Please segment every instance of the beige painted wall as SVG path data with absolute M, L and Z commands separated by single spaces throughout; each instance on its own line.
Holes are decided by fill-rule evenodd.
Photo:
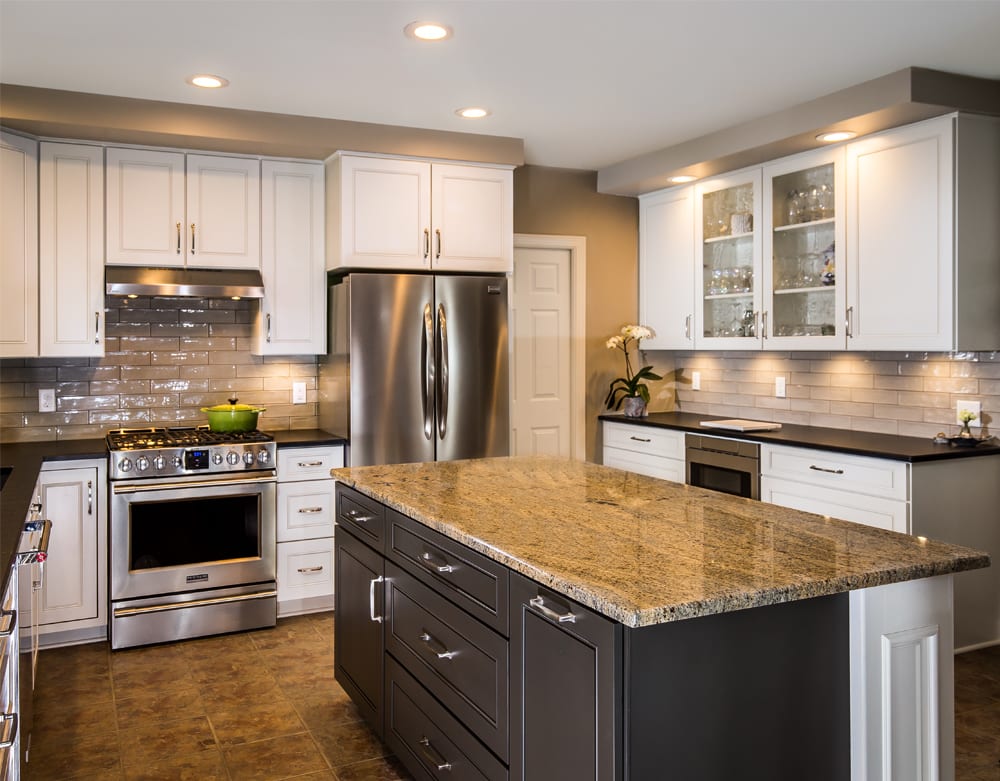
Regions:
M 514 170 L 514 229 L 516 233 L 586 236 L 587 242 L 586 347 L 586 458 L 595 462 L 599 446 L 597 416 L 604 411 L 603 402 L 610 381 L 625 372 L 621 352 L 606 349 L 605 341 L 627 323 L 636 323 L 638 308 L 638 201 L 634 198 L 600 194 L 596 192 L 597 172 L 548 168 L 530 165 Z M 662 398 L 657 397 L 657 389 L 650 388 L 654 395 L 653 409 L 671 408 L 673 390 L 666 387 Z M 670 367 L 657 360 L 656 369 L 663 373 Z

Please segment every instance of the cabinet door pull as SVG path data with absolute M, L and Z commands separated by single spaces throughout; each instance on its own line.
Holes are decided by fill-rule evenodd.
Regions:
M 375 592 L 376 584 L 384 582 L 384 576 L 379 576 L 376 578 L 370 580 L 370 617 L 373 622 L 381 623 L 384 619 L 380 616 L 376 616 L 375 611 Z
M 436 250 L 435 259 L 440 259 L 442 252 L 442 238 L 440 229 L 435 229 L 436 241 Z
M 95 312 L 95 334 L 94 343 L 97 344 L 100 342 L 100 312 Z
M 844 469 L 834 469 L 821 467 L 814 465 L 810 465 L 809 469 L 822 472 L 834 474 L 844 474 Z
M 323 512 L 323 507 L 317 506 L 315 507 L 306 507 L 298 509 L 298 513 L 303 514 L 315 514 Z
M 849 338 L 853 337 L 852 320 L 854 306 L 849 306 L 846 311 L 845 324 L 846 336 Z
M 634 441 L 649 443 L 652 440 L 649 438 L 642 438 L 634 436 L 630 436 L 630 439 Z
M 373 519 L 374 516 L 360 514 L 357 510 L 353 509 L 347 512 L 346 515 L 349 519 L 357 523 L 366 523 Z
M 562 623 L 575 623 L 577 616 L 567 609 L 566 613 L 559 613 L 545 606 L 543 597 L 539 595 L 530 600 L 529 604 L 534 607 L 545 616 L 550 619 Z
M 196 231 L 195 223 L 191 223 L 190 227 L 191 231 L 191 253 L 195 255 L 195 229 Z
M 298 568 L 297 571 L 304 574 L 309 573 L 321 572 L 325 568 L 321 565 L 318 566 Z
M 176 222 L 176 235 L 177 239 L 176 248 L 176 254 L 181 254 L 181 222 Z
M 762 339 L 768 339 L 767 330 L 767 317 L 768 313 L 767 310 L 761 311 L 761 329 L 760 334 Z
M 309 462 L 300 461 L 297 465 L 302 468 L 316 467 L 324 465 L 322 460 L 317 460 L 315 461 L 307 461 Z
M 421 747 L 421 752 L 428 763 L 438 771 L 451 771 L 453 765 L 444 759 L 436 749 L 432 746 L 428 737 L 422 736 L 418 742 Z
M 685 318 L 685 337 L 689 342 L 692 338 L 691 333 L 691 327 L 692 315 L 688 314 Z
M 271 341 L 271 315 L 269 312 L 266 316 L 266 340 L 269 344 Z
M 424 231 L 424 246 L 423 257 L 425 260 L 429 257 L 430 251 L 430 233 L 429 229 L 425 228 Z
M 92 481 L 88 480 L 87 484 L 88 494 L 87 492 L 88 509 L 87 511 L 88 515 L 93 515 L 93 485 Z
M 448 650 L 446 646 L 435 638 L 428 632 L 424 630 L 419 637 L 439 659 L 445 659 L 449 660 L 455 657 L 459 652 Z
M 450 573 L 454 571 L 455 567 L 442 558 L 435 555 L 428 551 L 424 551 L 418 561 L 425 567 L 433 571 L 440 573 Z

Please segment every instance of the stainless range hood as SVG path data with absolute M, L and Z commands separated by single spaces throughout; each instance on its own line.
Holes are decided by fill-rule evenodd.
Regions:
M 105 268 L 106 292 L 111 295 L 142 295 L 215 298 L 264 298 L 263 276 L 256 270 L 222 270 L 109 266 Z

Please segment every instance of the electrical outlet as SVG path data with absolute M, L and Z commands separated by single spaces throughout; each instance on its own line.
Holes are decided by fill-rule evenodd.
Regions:
M 304 404 L 307 402 L 306 383 L 304 382 L 293 382 L 292 399 L 293 404 Z
M 977 417 L 968 424 L 972 427 L 982 427 L 981 410 L 981 402 L 977 401 L 962 400 L 958 400 L 956 404 L 956 422 L 961 424 L 962 422 L 960 415 L 964 410 L 974 414 Z
M 691 384 L 692 390 L 697 391 L 701 389 L 701 376 L 700 371 L 693 371 L 692 373 Z
M 54 412 L 56 408 L 55 389 L 39 389 L 38 394 L 38 408 L 39 412 Z
M 775 398 L 786 398 L 786 378 L 783 376 L 775 376 Z

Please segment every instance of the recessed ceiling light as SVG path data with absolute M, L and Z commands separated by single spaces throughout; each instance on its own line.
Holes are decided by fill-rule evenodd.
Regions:
M 185 80 L 191 85 L 199 87 L 212 89 L 225 87 L 229 85 L 229 80 L 218 76 L 207 74 L 196 74 Z
M 670 183 L 681 184 L 691 182 L 696 180 L 698 178 L 696 176 L 688 175 L 678 175 L 667 178 Z
M 858 133 L 851 131 L 833 131 L 816 135 L 817 140 L 830 143 L 848 140 L 856 137 Z
M 482 107 L 466 107 L 455 110 L 455 114 L 461 117 L 469 119 L 477 119 L 485 117 L 492 113 L 487 109 Z
M 453 32 L 451 27 L 436 22 L 420 21 L 413 21 L 404 28 L 404 34 L 409 37 L 427 41 L 440 41 L 451 37 Z

